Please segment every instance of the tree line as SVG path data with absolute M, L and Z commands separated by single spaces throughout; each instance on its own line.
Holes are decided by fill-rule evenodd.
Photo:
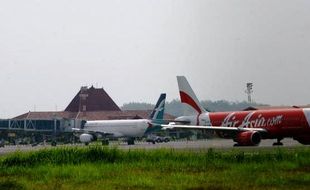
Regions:
M 238 111 L 242 110 L 251 106 L 253 107 L 260 106 L 268 106 L 267 104 L 257 103 L 249 103 L 245 101 L 239 102 L 235 102 L 224 100 L 210 101 L 212 100 L 202 100 L 201 103 L 205 109 L 211 112 L 224 111 Z M 177 117 L 177 116 L 194 114 L 195 112 L 190 106 L 181 103 L 180 100 L 175 99 L 169 102 L 168 101 L 166 102 L 165 111 L 167 113 Z M 151 110 L 153 109 L 155 105 L 154 104 L 146 103 L 132 102 L 130 103 L 126 103 L 120 108 L 123 110 Z

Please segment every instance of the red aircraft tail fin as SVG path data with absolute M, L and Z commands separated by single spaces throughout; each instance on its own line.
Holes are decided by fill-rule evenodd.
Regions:
M 188 82 L 186 78 L 183 76 L 177 76 L 177 78 L 179 89 L 181 101 L 183 103 L 185 103 L 189 105 L 193 108 L 200 114 L 206 111 L 200 103 L 191 87 Z

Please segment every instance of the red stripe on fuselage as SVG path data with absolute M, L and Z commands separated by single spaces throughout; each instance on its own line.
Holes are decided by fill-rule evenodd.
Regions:
M 189 95 L 182 91 L 180 91 L 181 102 L 184 103 L 186 103 L 193 107 L 200 115 L 202 112 L 202 111 L 196 103 Z

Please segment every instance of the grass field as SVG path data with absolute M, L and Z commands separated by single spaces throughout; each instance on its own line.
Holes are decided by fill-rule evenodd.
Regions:
M 168 149 L 123 151 L 116 148 L 95 147 L 78 147 L 49 149 L 32 152 L 19 152 L 0 158 L 0 190 L 13 189 L 86 189 L 90 190 L 103 189 L 193 189 L 197 190 L 204 189 L 310 189 L 310 151 L 308 147 L 292 149 L 281 148 L 251 151 L 231 150 L 226 151 L 204 150 L 197 152 L 172 150 Z

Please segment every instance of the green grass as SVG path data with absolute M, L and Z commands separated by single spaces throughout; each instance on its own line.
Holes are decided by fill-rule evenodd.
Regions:
M 101 189 L 220 189 L 307 189 L 310 185 L 310 151 L 308 147 L 292 149 L 274 149 L 255 151 L 229 150 L 230 151 L 201 150 L 200 152 L 178 151 L 170 149 L 152 150 L 137 150 L 123 151 L 116 148 L 110 148 L 95 146 L 93 147 L 81 147 L 48 149 L 31 152 L 18 152 L 0 158 L 0 189 L 87 189 L 92 190 Z

